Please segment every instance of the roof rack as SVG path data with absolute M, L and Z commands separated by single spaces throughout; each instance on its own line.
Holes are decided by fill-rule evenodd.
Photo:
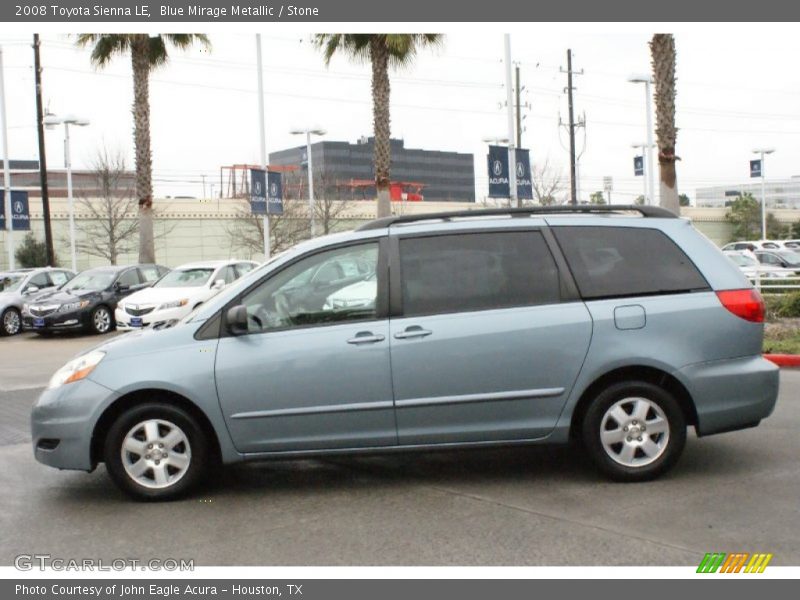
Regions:
M 677 215 L 666 209 L 654 206 L 628 205 L 558 205 L 556 206 L 541 206 L 514 208 L 502 208 L 482 209 L 394 216 L 386 217 L 373 220 L 360 226 L 356 230 L 361 231 L 385 228 L 395 224 L 408 223 L 419 221 L 438 220 L 448 221 L 455 218 L 493 216 L 502 216 L 519 217 L 533 215 L 570 213 L 575 214 L 609 214 L 623 212 L 637 212 L 646 218 L 677 218 Z

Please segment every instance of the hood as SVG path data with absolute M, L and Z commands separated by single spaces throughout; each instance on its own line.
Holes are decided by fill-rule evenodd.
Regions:
M 80 299 L 99 295 L 101 292 L 90 290 L 78 290 L 74 291 L 56 290 L 40 292 L 29 298 L 27 304 L 34 304 L 48 303 L 57 304 L 63 304 Z
M 178 300 L 185 298 L 192 299 L 203 296 L 209 292 L 208 288 L 202 287 L 190 287 L 174 288 L 166 287 L 152 288 L 147 288 L 134 293 L 122 300 L 121 303 L 126 305 L 135 304 L 144 304 L 142 305 L 157 304 Z

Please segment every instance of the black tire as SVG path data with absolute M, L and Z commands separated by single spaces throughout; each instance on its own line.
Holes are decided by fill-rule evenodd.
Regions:
M 113 313 L 108 306 L 101 305 L 93 309 L 90 316 L 89 328 L 92 333 L 97 334 L 103 334 L 108 333 L 114 329 L 115 322 Z M 99 323 L 101 315 L 107 317 L 102 321 L 108 324 L 104 326 Z
M 176 499 L 186 494 L 200 482 L 207 473 L 213 462 L 209 452 L 209 440 L 203 429 L 189 413 L 177 406 L 152 402 L 133 406 L 121 414 L 112 425 L 106 436 L 103 451 L 106 468 L 113 482 L 123 491 L 135 499 L 146 501 L 159 501 Z M 183 445 L 177 446 L 178 454 L 189 455 L 188 465 L 174 482 L 159 488 L 155 476 L 155 464 L 150 460 L 141 464 L 150 466 L 139 480 L 129 473 L 130 463 L 138 464 L 138 460 L 145 460 L 144 456 L 136 458 L 136 453 L 127 452 L 128 469 L 123 462 L 123 445 L 130 433 L 140 427 L 143 432 L 143 423 L 157 421 L 178 428 L 179 432 L 185 435 L 187 448 Z M 160 426 L 158 431 L 171 432 L 167 426 Z M 171 457 L 162 468 L 166 470 Z M 146 439 L 143 443 L 147 446 Z
M 0 335 L 7 336 L 11 336 L 19 334 L 22 330 L 22 321 L 20 313 L 15 307 L 8 307 L 0 316 Z
M 581 427 L 582 438 L 584 447 L 599 470 L 614 481 L 635 482 L 651 480 L 663 474 L 673 467 L 682 453 L 686 440 L 686 420 L 680 405 L 670 393 L 657 385 L 644 381 L 628 381 L 614 384 L 602 391 L 592 402 L 585 414 Z M 647 408 L 644 422 L 631 412 L 637 407 Z M 620 424 L 610 412 L 616 406 L 624 412 L 614 411 L 618 416 L 626 415 Z M 603 429 L 607 435 L 608 445 L 604 444 L 602 437 Z M 621 441 L 612 443 L 618 436 L 622 436 Z

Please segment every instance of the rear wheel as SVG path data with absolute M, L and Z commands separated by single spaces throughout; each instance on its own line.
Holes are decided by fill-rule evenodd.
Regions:
M 681 408 L 673 396 L 661 387 L 645 381 L 630 381 L 615 384 L 605 389 L 589 406 L 582 424 L 582 435 L 585 446 L 597 467 L 610 478 L 620 481 L 643 481 L 653 479 L 668 471 L 678 461 L 686 440 L 686 420 Z
M 134 498 L 144 500 L 167 500 L 183 495 L 199 482 L 206 470 L 209 461 L 207 436 L 192 416 L 177 406 L 148 403 L 133 407 L 125 412 L 114 422 L 107 435 L 104 448 L 104 458 L 108 472 L 115 484 Z
M 21 330 L 22 325 L 21 322 L 21 317 L 19 312 L 16 308 L 10 307 L 3 312 L 0 318 L 0 333 L 7 336 L 12 336 L 18 334 Z

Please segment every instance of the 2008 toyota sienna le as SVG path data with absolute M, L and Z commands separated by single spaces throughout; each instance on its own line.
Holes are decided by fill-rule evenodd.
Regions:
M 755 426 L 773 411 L 778 391 L 778 369 L 761 356 L 764 308 L 762 299 L 736 267 L 687 221 L 655 207 L 582 207 L 477 211 L 379 219 L 350 232 L 311 240 L 259 267 L 171 328 L 123 335 L 80 355 L 57 372 L 31 412 L 34 456 L 52 467 L 91 471 L 101 461 L 118 487 L 141 499 L 164 499 L 183 494 L 199 481 L 212 463 L 334 454 L 580 441 L 599 470 L 615 480 L 638 481 L 654 478 L 674 466 L 685 444 L 687 425 L 701 436 Z

